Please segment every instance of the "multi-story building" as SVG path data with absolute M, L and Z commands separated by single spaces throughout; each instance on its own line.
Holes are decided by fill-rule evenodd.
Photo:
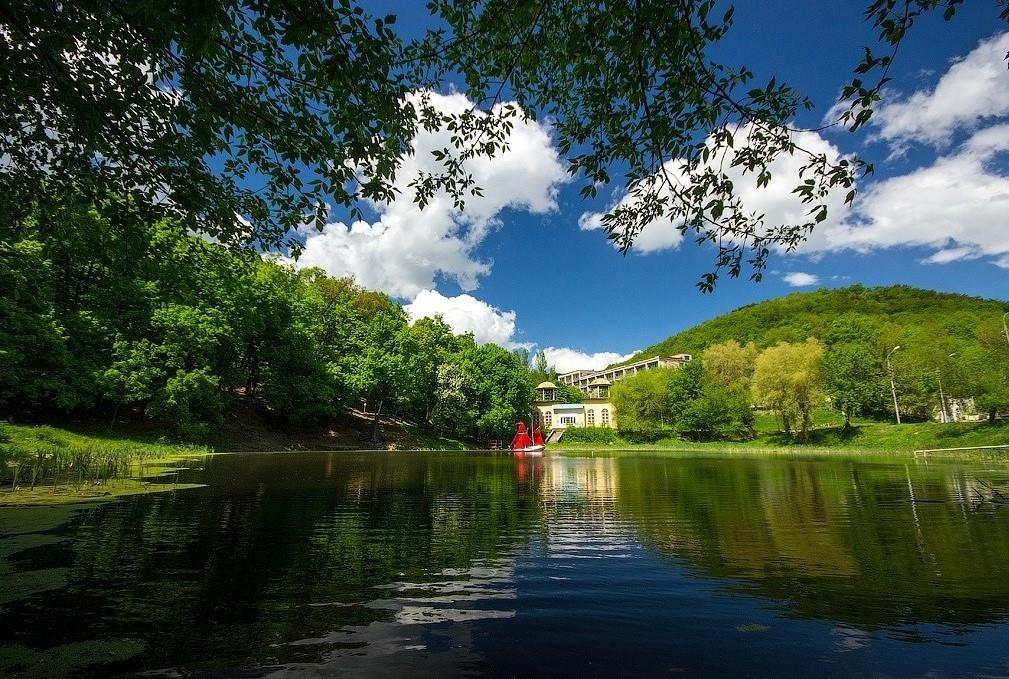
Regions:
M 623 378 L 644 371 L 664 367 L 679 367 L 693 359 L 690 354 L 678 354 L 671 356 L 656 356 L 629 364 L 597 371 L 578 370 L 565 373 L 558 376 L 559 381 L 569 385 L 576 386 L 583 391 L 587 392 L 590 385 L 595 379 L 603 379 L 611 383 Z
M 547 432 L 556 429 L 563 429 L 569 427 L 616 427 L 613 406 L 609 398 L 609 382 L 602 380 L 593 383 L 581 403 L 564 403 L 559 399 L 556 385 L 548 381 L 537 385 L 533 406 L 533 423 Z
M 559 381 L 579 388 L 584 394 L 581 403 L 564 403 L 559 400 L 557 385 L 548 381 L 537 386 L 533 406 L 533 422 L 546 432 L 569 427 L 617 427 L 616 413 L 609 394 L 611 384 L 630 375 L 657 368 L 680 367 L 691 360 L 690 354 L 680 354 L 672 356 L 658 356 L 626 365 L 599 371 L 579 370 L 568 372 L 558 376 Z

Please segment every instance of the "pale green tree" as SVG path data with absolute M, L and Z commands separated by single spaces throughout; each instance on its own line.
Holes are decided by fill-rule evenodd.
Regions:
M 617 381 L 612 385 L 610 393 L 614 408 L 618 414 L 617 423 L 621 431 L 636 432 L 644 432 L 661 429 L 672 424 L 673 412 L 670 406 L 670 388 L 678 370 L 667 368 L 660 368 L 639 373 Z
M 808 441 L 813 410 L 822 398 L 821 366 L 825 348 L 818 340 L 811 338 L 802 343 L 783 342 L 762 351 L 756 359 L 753 381 L 753 398 L 755 402 L 769 406 L 775 410 L 786 433 L 795 432 L 802 441 Z
M 748 389 L 752 378 L 758 353 L 756 346 L 752 342 L 742 345 L 734 339 L 711 345 L 704 350 L 702 357 L 705 373 L 715 382 L 724 388 L 731 390 L 742 388 Z

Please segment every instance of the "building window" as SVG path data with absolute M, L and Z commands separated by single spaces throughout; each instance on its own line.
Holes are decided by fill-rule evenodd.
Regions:
M 601 411 L 601 425 L 608 425 L 610 421 L 610 414 L 608 409 L 604 408 Z
M 595 412 L 592 408 L 587 411 L 587 423 L 590 427 L 595 425 Z
M 573 416 L 562 416 L 558 418 L 561 425 L 574 425 L 576 422 L 576 418 Z
M 533 421 L 535 426 L 539 426 L 541 417 L 539 412 L 537 411 L 533 413 Z
M 544 415 L 545 420 L 545 424 L 546 428 L 551 428 L 552 426 L 552 413 L 548 412 Z

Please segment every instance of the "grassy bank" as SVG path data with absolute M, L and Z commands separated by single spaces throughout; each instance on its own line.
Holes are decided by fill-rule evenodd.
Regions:
M 896 424 L 861 422 L 848 429 L 836 424 L 820 426 L 812 430 L 809 443 L 800 443 L 776 431 L 758 431 L 754 438 L 746 440 L 710 442 L 693 442 L 671 437 L 648 443 L 635 443 L 618 437 L 611 444 L 563 442 L 551 447 L 563 450 L 619 449 L 626 450 L 687 450 L 731 452 L 735 451 L 746 452 L 828 453 L 835 452 L 863 453 L 909 453 L 915 450 L 1000 445 L 1009 445 L 1009 422 L 940 424 L 935 422 Z M 1009 448 L 1004 451 L 992 453 L 1009 459 Z
M 31 426 L 2 424 L 0 428 L 0 505 L 57 504 L 99 500 L 127 495 L 189 487 L 178 484 L 151 483 L 143 479 L 172 473 L 187 460 L 193 460 L 210 454 L 211 450 L 205 446 L 167 443 L 119 434 L 77 433 L 49 426 Z

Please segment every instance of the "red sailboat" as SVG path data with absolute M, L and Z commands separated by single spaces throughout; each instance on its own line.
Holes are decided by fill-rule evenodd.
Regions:
M 526 426 L 523 422 L 516 423 L 516 432 L 511 444 L 511 451 L 517 454 L 528 455 L 541 455 L 545 449 L 544 441 L 540 430 L 538 426 L 534 426 L 532 432 L 532 437 L 527 433 Z

